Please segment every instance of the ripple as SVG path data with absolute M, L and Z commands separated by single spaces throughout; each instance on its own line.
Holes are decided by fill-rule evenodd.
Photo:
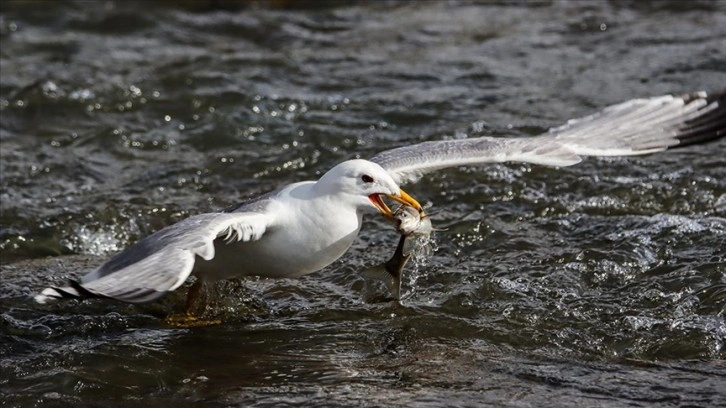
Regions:
M 219 327 L 180 329 L 165 326 L 160 318 L 183 307 L 184 288 L 151 305 L 129 305 L 95 299 L 38 306 L 31 295 L 93 269 L 107 256 L 146 235 L 191 214 L 217 210 L 291 182 L 315 178 L 337 162 L 410 143 L 453 137 L 521 137 L 535 134 L 606 105 L 634 97 L 723 87 L 720 68 L 724 18 L 712 5 L 682 6 L 599 3 L 473 4 L 406 3 L 286 5 L 282 2 L 209 10 L 164 4 L 118 3 L 51 2 L 39 9 L 31 2 L 9 2 L 0 17 L 1 48 L 0 127 L 0 381 L 8 405 L 138 405 L 138 394 L 151 406 L 244 405 L 399 406 L 498 405 L 550 405 L 717 405 L 723 398 L 726 273 L 726 169 L 723 164 L 724 141 L 643 157 L 591 158 L 566 169 L 507 163 L 435 173 L 406 189 L 432 207 L 437 247 L 405 269 L 403 304 L 367 299 L 359 271 L 390 256 L 397 236 L 384 221 L 368 218 L 359 239 L 344 257 L 322 272 L 297 280 L 246 279 L 218 284 L 207 313 L 226 321 Z

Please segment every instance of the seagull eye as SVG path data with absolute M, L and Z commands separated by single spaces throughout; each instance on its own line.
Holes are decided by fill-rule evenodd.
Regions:
M 371 176 L 364 174 L 361 178 L 363 182 L 368 183 L 373 183 L 374 181 L 374 180 Z

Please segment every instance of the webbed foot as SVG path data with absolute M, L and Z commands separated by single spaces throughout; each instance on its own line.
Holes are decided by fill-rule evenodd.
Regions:
M 204 327 L 216 325 L 220 325 L 223 321 L 219 319 L 206 319 L 202 317 L 187 313 L 182 313 L 180 314 L 172 314 L 168 316 L 163 321 L 168 325 L 180 328 L 185 328 Z

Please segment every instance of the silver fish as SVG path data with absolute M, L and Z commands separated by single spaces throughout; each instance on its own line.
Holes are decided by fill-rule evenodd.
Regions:
M 405 265 L 411 258 L 415 251 L 426 245 L 433 229 L 429 216 L 409 206 L 401 206 L 394 211 L 392 220 L 401 236 L 393 256 L 387 261 L 379 265 L 367 269 L 362 272 L 362 275 L 368 278 L 375 279 L 383 281 L 390 291 L 395 300 L 400 300 L 401 273 Z

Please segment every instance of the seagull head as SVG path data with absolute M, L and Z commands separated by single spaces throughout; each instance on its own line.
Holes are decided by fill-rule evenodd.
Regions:
M 361 158 L 340 163 L 324 174 L 316 184 L 318 189 L 330 194 L 336 194 L 342 200 L 350 202 L 358 208 L 378 210 L 381 214 L 388 218 L 393 218 L 393 213 L 383 200 L 383 196 L 405 205 L 412 207 L 423 213 L 422 207 L 416 200 L 401 189 L 386 170 L 376 163 Z

